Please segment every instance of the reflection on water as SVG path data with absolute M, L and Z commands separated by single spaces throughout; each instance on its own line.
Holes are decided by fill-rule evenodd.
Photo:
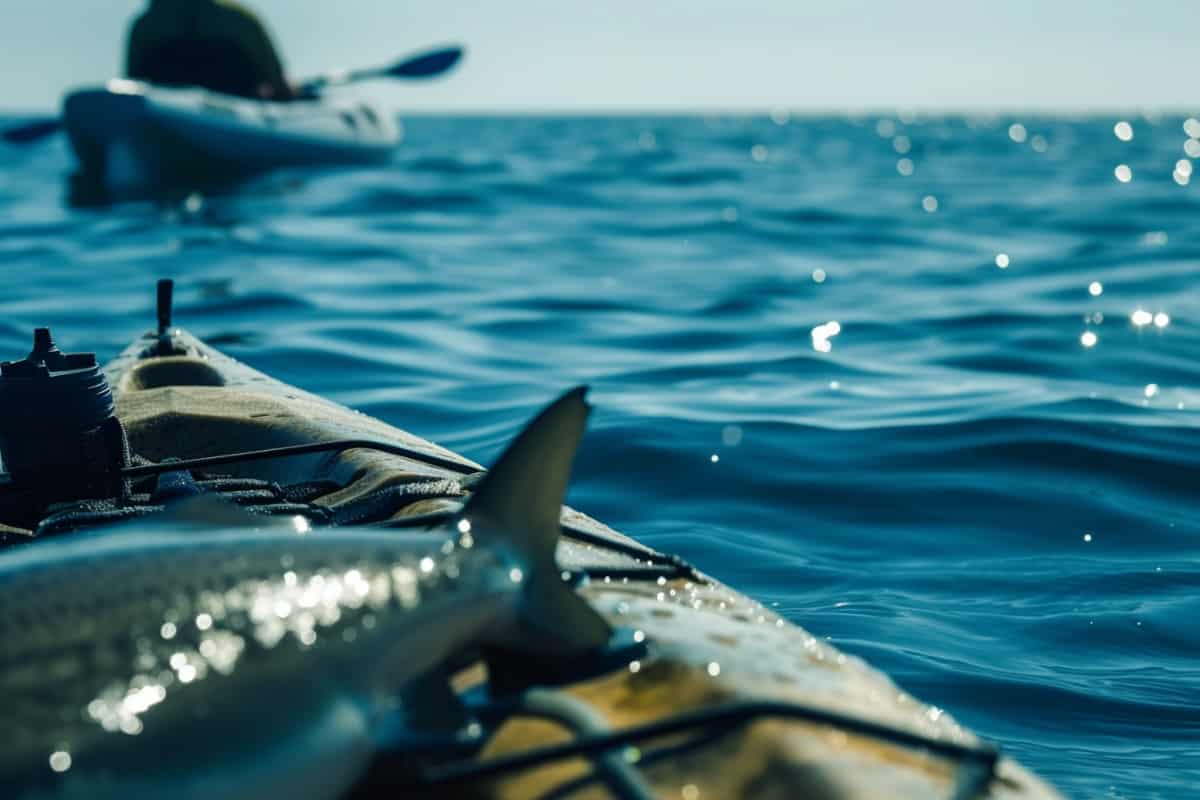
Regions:
M 674 550 L 878 666 L 1079 796 L 1187 797 L 1200 778 L 1194 759 L 1198 646 L 1196 487 L 1200 216 L 1191 160 L 1200 156 L 1200 120 L 1166 115 L 929 117 L 915 114 L 812 117 L 779 111 L 757 117 L 412 119 L 395 165 L 385 170 L 273 175 L 233 195 L 79 212 L 62 206 L 65 142 L 0 150 L 1 348 L 24 353 L 30 326 L 52 324 L 63 345 L 113 355 L 152 321 L 153 279 L 177 278 L 177 320 L 258 368 L 488 461 L 535 408 L 570 384 L 591 383 L 597 412 L 570 501 L 655 546 Z M 149 683 L 137 689 L 136 708 L 158 697 Z

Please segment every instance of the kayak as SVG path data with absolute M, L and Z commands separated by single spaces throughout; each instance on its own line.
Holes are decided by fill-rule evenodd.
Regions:
M 533 421 L 489 470 L 431 442 L 255 371 L 173 324 L 166 282 L 159 290 L 159 322 L 101 370 L 89 354 L 61 354 L 42 330 L 28 360 L 2 365 L 0 405 L 60 393 L 0 428 L 10 485 L 1 489 L 0 626 L 30 624 L 37 632 L 0 636 L 0 688 L 17 712 L 0 719 L 0 783 L 18 788 L 13 797 L 261 796 L 264 791 L 313 798 L 392 796 L 714 798 L 1059 798 L 1057 791 L 938 709 L 912 697 L 880 672 L 678 558 L 651 549 L 560 502 L 587 411 L 583 389 L 570 390 Z M 97 640 L 108 621 L 129 646 L 104 648 L 84 677 L 116 667 L 122 680 L 78 701 L 85 711 L 55 714 L 32 684 L 70 673 L 56 646 L 77 656 Z M 338 691 L 357 671 L 405 679 L 405 690 L 358 715 L 366 694 Z M 54 455 L 80 436 L 97 474 L 76 480 L 79 465 Z M 389 624 L 408 649 L 385 658 L 367 642 Z M 116 764 L 93 783 L 83 742 L 93 742 L 101 764 Z M 336 668 L 320 673 L 322 647 L 337 652 Z M 249 764 L 239 742 L 249 729 L 257 739 Z M 121 758 L 156 769 L 121 771 Z M 62 408 L 88 419 L 66 426 Z M 411 626 L 388 621 L 403 606 Z M 72 589 L 55 589 L 56 569 Z M 20 710 L 36 706 L 23 729 Z
M 285 103 L 252 100 L 194 88 L 165 87 L 115 78 L 102 87 L 82 88 L 65 95 L 62 121 L 80 165 L 80 176 L 116 196 L 245 177 L 278 168 L 296 166 L 376 164 L 388 162 L 401 138 L 400 127 L 390 114 L 367 102 L 323 98 Z

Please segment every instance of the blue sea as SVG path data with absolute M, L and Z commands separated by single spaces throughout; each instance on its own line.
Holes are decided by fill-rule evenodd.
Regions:
M 387 168 L 272 174 L 224 196 L 193 195 L 180 202 L 72 210 L 63 200 L 72 157 L 63 138 L 0 151 L 0 357 L 27 352 L 32 326 L 51 325 L 62 347 L 111 357 L 153 322 L 154 279 L 177 280 L 177 322 L 251 365 L 488 463 L 534 411 L 572 384 L 589 383 L 596 409 L 569 499 L 573 505 L 658 548 L 673 551 L 891 674 L 900 684 L 996 742 L 1075 798 L 1194 798 L 1200 785 L 1200 201 L 1190 157 L 1200 152 L 1200 122 L 1173 115 L 935 117 L 886 114 L 814 117 L 775 115 L 656 118 L 410 117 L 396 162 Z

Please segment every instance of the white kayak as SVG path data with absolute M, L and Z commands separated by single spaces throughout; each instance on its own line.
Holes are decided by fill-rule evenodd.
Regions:
M 116 78 L 101 87 L 85 88 L 68 93 L 63 102 L 63 123 L 80 164 L 80 177 L 98 188 L 115 195 L 247 177 L 272 169 L 294 166 L 374 164 L 388 162 L 401 138 L 401 128 L 391 115 L 363 101 L 318 99 L 285 103 L 246 99 L 195 88 L 164 87 Z

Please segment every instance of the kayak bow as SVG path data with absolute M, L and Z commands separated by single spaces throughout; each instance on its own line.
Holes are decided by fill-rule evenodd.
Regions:
M 939 710 L 914 699 L 881 673 L 673 556 L 655 551 L 560 503 L 586 412 L 582 390 L 569 391 L 525 430 L 490 472 L 425 440 L 263 375 L 171 324 L 169 286 L 160 293 L 160 326 L 131 343 L 104 371 L 133 461 L 117 453 L 126 487 L 122 496 L 72 504 L 59 498 L 25 523 L 0 518 L 10 538 L 35 541 L 0 552 L 4 616 L 0 618 L 0 691 L 21 713 L 0 715 L 0 780 L 19 787 L 15 796 L 202 796 L 219 781 L 222 797 L 300 791 L 307 797 L 370 797 L 376 792 L 508 798 L 599 792 L 598 781 L 617 797 L 972 798 L 1054 800 L 1057 792 Z M 81 675 L 121 673 L 109 688 L 57 695 L 44 683 L 104 641 L 122 642 Z M 231 651 L 208 633 L 241 638 L 247 670 L 224 676 L 217 662 Z M 415 580 L 437 613 L 397 616 Z M 359 605 L 322 617 L 304 598 L 320 604 L 336 581 L 335 606 L 348 596 Z M 263 725 L 262 760 L 248 759 L 238 732 Z M 107 759 L 155 768 L 105 771 L 107 783 L 94 783 Z M 154 528 L 78 534 L 115 520 Z M 193 690 L 201 667 L 212 675 L 211 694 Z M 14 509 L 24 496 L 0 494 L 0 509 Z M 266 708 L 228 698 L 270 698 Z M 48 332 L 31 358 L 50 352 Z M 80 632 L 111 632 L 106 641 Z M 43 699 L 61 698 L 51 714 Z

